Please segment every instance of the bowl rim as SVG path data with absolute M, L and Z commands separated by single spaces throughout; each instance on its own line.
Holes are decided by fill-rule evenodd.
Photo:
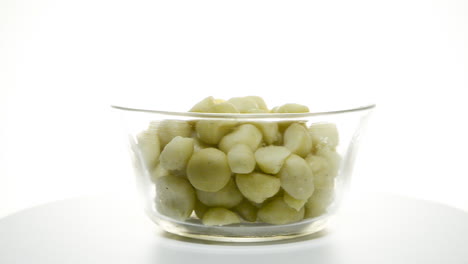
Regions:
M 165 115 L 174 116 L 194 117 L 203 118 L 245 118 L 252 119 L 250 118 L 259 119 L 286 118 L 299 118 L 316 116 L 329 115 L 341 114 L 357 112 L 365 111 L 374 109 L 376 106 L 376 104 L 369 104 L 353 108 L 342 109 L 330 111 L 315 112 L 299 113 L 213 113 L 191 112 L 162 111 L 160 110 L 146 109 L 126 107 L 117 105 L 111 105 L 111 108 L 124 111 L 135 112 L 149 113 Z

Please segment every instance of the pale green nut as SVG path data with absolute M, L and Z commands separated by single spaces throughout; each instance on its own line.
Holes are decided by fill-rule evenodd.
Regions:
M 281 182 L 281 187 L 290 195 L 294 198 L 300 200 L 307 199 L 313 194 L 314 190 L 314 179 L 312 171 L 310 167 L 304 159 L 297 155 L 291 154 L 286 160 L 278 175 Z
M 314 149 L 318 149 L 322 146 L 327 146 L 331 149 L 334 150 L 339 143 L 339 136 L 337 128 L 335 124 L 331 123 L 317 123 L 313 124 L 309 127 L 309 131 L 312 139 Z
M 303 200 L 296 199 L 288 194 L 289 193 L 284 193 L 283 199 L 286 204 L 297 211 L 300 211 L 303 207 L 307 201 L 307 199 L 301 199 Z
M 255 172 L 248 174 L 236 174 L 236 182 L 239 189 L 242 194 L 248 199 L 253 202 L 257 203 L 261 203 L 270 197 L 274 196 L 280 189 L 280 180 L 276 177 L 269 175 Z
M 250 97 L 234 97 L 226 101 L 232 104 L 238 109 L 240 113 L 248 113 L 253 109 L 260 109 L 260 108 L 257 102 L 258 99 Z
M 244 144 L 239 144 L 232 147 L 227 154 L 228 161 L 230 168 L 233 173 L 239 173 L 246 174 L 251 172 L 255 169 L 256 161 L 253 153 L 250 147 Z
M 214 105 L 220 102 L 218 101 L 221 101 L 214 98 L 211 96 L 205 98 L 193 106 L 189 111 L 190 112 L 200 112 L 209 113 Z
M 243 197 L 233 180 L 231 179 L 225 187 L 220 190 L 216 192 L 207 192 L 199 190 L 195 190 L 199 201 L 206 205 L 210 207 L 220 207 L 231 208 L 237 205 L 242 201 Z
M 194 149 L 194 140 L 191 138 L 187 138 L 176 136 L 166 145 L 161 153 L 160 158 L 160 163 L 164 169 L 169 170 L 177 170 L 175 171 L 185 170 L 185 169 L 190 158 L 193 153 Z
M 219 103 L 212 106 L 210 110 L 210 113 L 239 113 L 239 110 L 232 104 L 228 102 L 221 102 L 223 103 Z
M 203 142 L 207 144 L 218 144 L 221 139 L 227 134 L 233 130 L 237 123 L 233 121 L 217 120 L 201 120 L 196 122 L 195 128 L 198 138 Z
M 265 103 L 264 99 L 259 96 L 246 96 L 245 98 L 251 99 L 255 101 L 257 105 L 258 109 L 267 111 L 268 112 L 269 110 L 266 103 Z
M 238 215 L 231 211 L 227 209 L 223 208 L 212 208 L 207 210 L 203 216 L 202 221 L 203 224 L 209 226 L 220 226 L 240 223 L 240 219 Z
M 329 168 L 329 171 L 330 177 L 335 177 L 338 175 L 342 160 L 341 156 L 335 151 L 325 146 L 323 146 L 316 151 L 316 155 L 322 157 L 327 160 Z
M 170 175 L 163 177 L 157 178 L 155 183 L 156 187 L 156 195 L 155 202 L 157 211 L 166 216 L 179 220 L 184 220 L 190 217 L 195 205 L 195 192 L 193 188 L 186 179 Z
M 255 155 L 255 159 L 258 165 L 263 172 L 271 174 L 275 174 L 279 172 L 285 161 L 289 156 L 291 152 L 288 148 L 281 146 L 266 146 L 268 147 L 263 147 L 256 150 Z
M 226 154 L 219 150 L 214 148 L 206 148 L 194 153 L 190 159 L 187 166 L 187 176 L 190 182 L 196 189 L 208 192 L 215 192 L 221 190 L 229 181 L 231 177 L 231 173 L 227 159 Z
M 337 171 L 332 167 L 327 159 L 321 156 L 309 154 L 305 160 L 309 165 L 313 173 L 314 177 L 314 184 L 316 188 L 327 189 L 333 188 L 334 184 L 335 178 Z
M 167 145 L 171 140 L 177 136 L 186 137 L 190 137 L 192 132 L 192 128 L 190 124 L 186 121 L 180 120 L 164 120 L 159 123 L 159 125 L 157 129 L 160 142 L 162 148 L 163 147 Z
M 236 145 L 240 144 L 244 144 L 250 147 L 252 151 L 255 151 L 260 145 L 262 141 L 262 133 L 254 125 L 250 124 L 243 124 L 238 127 L 233 131 L 222 138 L 219 144 L 219 149 L 226 153 L 228 153 L 231 148 Z
M 284 133 L 283 143 L 285 147 L 286 147 L 292 152 L 302 157 L 306 157 L 310 153 L 312 149 L 312 140 L 310 135 L 308 131 L 304 125 L 297 123 L 293 123 L 288 127 Z
M 279 131 L 279 127 L 277 122 L 256 122 L 251 124 L 255 125 L 258 129 L 259 128 L 263 135 L 263 139 L 266 143 L 270 145 L 276 143 L 278 143 L 281 137 L 281 133 Z
M 262 206 L 258 212 L 258 219 L 263 222 L 276 225 L 287 224 L 297 222 L 303 219 L 305 210 L 302 208 L 298 211 L 292 208 L 285 203 L 282 197 L 278 197 Z
M 141 156 L 137 158 L 142 160 L 146 170 L 151 170 L 156 167 L 159 161 L 160 151 L 160 142 L 157 134 L 151 131 L 144 131 L 137 135 L 137 143 L 138 151 Z

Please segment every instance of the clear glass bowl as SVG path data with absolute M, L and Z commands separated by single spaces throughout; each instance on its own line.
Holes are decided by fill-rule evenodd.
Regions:
M 362 133 L 369 116 L 375 106 L 370 105 L 351 109 L 324 112 L 308 113 L 270 114 L 225 114 L 157 111 L 113 106 L 121 115 L 124 127 L 128 136 L 129 147 L 135 170 L 137 186 L 147 215 L 164 230 L 171 233 L 183 236 L 208 240 L 249 242 L 273 240 L 278 240 L 312 234 L 325 228 L 327 223 L 337 210 L 350 181 L 354 162 Z M 172 133 L 196 138 L 195 124 L 200 121 L 229 122 L 235 124 L 231 129 L 235 129 L 241 124 L 277 124 L 282 137 L 289 124 L 298 123 L 305 127 L 311 136 L 313 147 L 310 155 L 316 156 L 320 149 L 325 147 L 327 151 L 331 149 L 332 156 L 322 155 L 323 151 L 319 153 L 323 158 L 336 157 L 333 172 L 314 170 L 314 189 L 313 198 L 309 198 L 304 206 L 304 218 L 299 221 L 282 224 L 270 224 L 259 221 L 254 222 L 242 221 L 238 224 L 222 225 L 204 225 L 194 212 L 187 219 L 181 219 L 158 209 L 158 193 L 155 185 L 156 179 L 168 171 L 163 172 L 158 168 L 159 160 L 148 162 L 145 152 L 149 146 L 142 146 L 139 137 L 143 131 L 149 131 L 156 134 L 161 139 L 159 152 L 163 150 L 163 145 L 169 141 Z M 276 195 L 262 203 L 253 203 L 244 198 L 244 200 L 255 206 L 257 210 L 273 199 L 283 196 L 285 192 L 282 188 Z M 319 128 L 325 124 L 325 128 L 329 125 L 336 128 L 339 139 L 335 138 L 334 132 L 327 129 L 322 132 L 311 127 Z M 176 171 L 169 177 L 181 177 L 188 183 L 186 171 Z M 203 144 L 195 144 L 194 153 L 205 147 L 219 147 L 215 145 Z M 178 206 L 187 207 L 187 201 L 180 200 L 170 206 Z M 194 187 L 193 191 L 187 190 L 195 199 L 200 204 Z M 279 145 L 283 144 L 280 139 L 272 145 Z M 233 183 L 236 176 L 232 173 Z M 235 212 L 237 207 L 229 209 Z M 186 197 L 186 193 L 179 196 Z M 263 138 L 262 145 L 266 144 Z M 332 167 L 333 163 L 327 163 Z M 303 156 L 305 160 L 309 159 Z

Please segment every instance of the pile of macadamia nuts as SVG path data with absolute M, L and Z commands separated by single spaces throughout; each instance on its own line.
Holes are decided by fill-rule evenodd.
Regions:
M 169 119 L 151 122 L 146 130 L 137 135 L 136 142 L 139 155 L 156 188 L 154 203 L 155 209 L 164 216 L 181 221 L 191 218 L 199 218 L 204 225 L 226 225 L 248 222 L 264 223 L 278 225 L 296 222 L 324 214 L 334 198 L 335 179 L 339 172 L 341 159 L 336 150 L 339 140 L 337 128 L 333 123 L 314 123 L 308 126 L 305 121 L 245 121 L 228 118 L 204 118 L 191 121 Z M 204 99 L 191 108 L 190 112 L 212 113 L 256 114 L 306 113 L 310 111 L 307 106 L 296 104 L 287 104 L 269 109 L 262 98 L 257 96 L 237 97 L 225 101 L 210 97 Z

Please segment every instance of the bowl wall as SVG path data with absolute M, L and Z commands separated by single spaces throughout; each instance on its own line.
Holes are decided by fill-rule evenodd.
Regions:
M 165 231 L 184 236 L 217 241 L 256 241 L 275 240 L 307 235 L 322 230 L 338 208 L 350 183 L 352 171 L 362 133 L 374 106 L 370 106 L 351 110 L 323 113 L 291 114 L 222 114 L 176 113 L 130 109 L 116 107 L 121 115 L 124 129 L 128 137 L 129 147 L 135 171 L 136 184 L 147 215 Z M 185 208 L 194 205 L 186 202 L 187 192 L 199 203 L 197 191 L 187 174 L 186 164 L 182 170 L 174 171 L 164 169 L 159 161 L 160 154 L 171 140 L 177 135 L 197 140 L 193 153 L 205 148 L 219 148 L 220 143 L 208 144 L 199 138 L 198 122 L 208 122 L 233 124 L 222 134 L 226 135 L 239 129 L 241 125 L 252 124 L 263 133 L 262 125 L 278 126 L 280 138 L 275 141 L 265 139 L 264 134 L 259 147 L 271 145 L 284 146 L 285 133 L 292 124 L 298 124 L 305 128 L 312 141 L 312 147 L 307 155 L 301 154 L 302 158 L 306 161 L 314 175 L 314 189 L 312 197 L 305 199 L 306 203 L 300 210 L 304 210 L 304 217 L 297 221 L 280 224 L 269 224 L 261 221 L 251 222 L 243 220 L 239 223 L 227 225 L 204 225 L 193 210 L 188 218 L 182 216 L 180 207 Z M 164 195 L 156 186 L 161 177 L 179 177 L 193 189 L 173 197 L 160 197 Z M 148 159 L 148 143 L 141 138 L 143 133 L 158 137 L 157 159 L 152 153 Z M 243 199 L 253 205 L 259 210 L 273 200 L 285 195 L 284 185 L 281 181 L 281 189 L 276 195 L 261 203 L 254 203 L 244 197 Z M 320 169 L 310 156 L 319 156 L 329 161 L 326 171 Z M 160 203 L 176 203 L 172 207 L 179 207 L 176 213 L 167 210 L 167 206 Z M 232 180 L 236 185 L 236 173 L 232 173 Z M 257 164 L 255 170 L 263 173 Z M 282 179 L 278 173 L 271 176 Z M 236 207 L 227 208 L 236 213 Z M 175 197 L 181 198 L 174 201 Z

